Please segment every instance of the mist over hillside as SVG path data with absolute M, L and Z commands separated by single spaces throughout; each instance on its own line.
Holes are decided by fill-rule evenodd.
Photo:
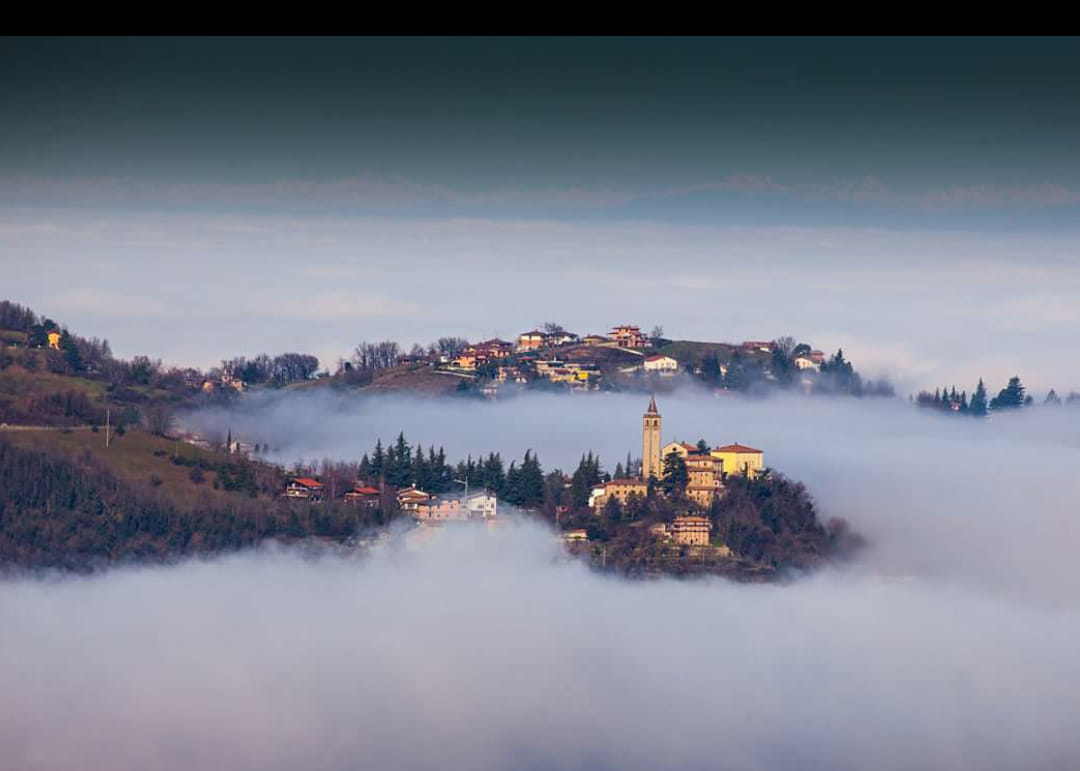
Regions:
M 726 401 L 687 393 L 664 401 L 665 437 L 750 441 L 766 450 L 766 462 L 808 485 L 824 515 L 842 515 L 871 542 L 853 563 L 779 585 L 742 585 L 719 580 L 627 582 L 557 559 L 554 535 L 533 522 L 491 534 L 448 531 L 419 549 L 383 552 L 370 559 L 309 558 L 271 549 L 166 568 L 115 570 L 91 579 L 19 580 L 0 584 L 0 657 L 19 666 L 0 668 L 0 741 L 11 769 L 60 769 L 80 763 L 113 768 L 567 768 L 714 768 L 720 756 L 727 768 L 1061 768 L 1080 762 L 1080 741 L 1074 731 L 1080 688 L 1080 608 L 1073 565 L 1080 538 L 1075 518 L 1080 450 L 1077 412 L 1039 409 L 982 423 L 846 401 Z M 271 402 L 228 416 L 235 432 L 251 432 L 291 453 L 354 457 L 376 438 L 403 429 L 418 442 L 444 442 L 454 454 L 491 448 L 516 455 L 528 443 L 548 465 L 568 465 L 589 446 L 614 459 L 636 439 L 641 399 L 536 397 L 503 403 L 338 400 L 304 395 Z
M 902 575 L 927 572 L 991 584 L 1004 593 L 1037 586 L 1042 596 L 1070 602 L 1073 556 L 1080 547 L 1074 501 L 1080 498 L 1080 410 L 1062 407 L 1036 407 L 1020 414 L 1001 414 L 988 421 L 930 414 L 902 403 L 798 398 L 747 399 L 721 398 L 690 389 L 660 399 L 664 441 L 742 442 L 764 450 L 766 464 L 807 485 L 823 517 L 842 516 L 871 542 L 867 558 L 879 569 Z M 385 446 L 402 430 L 413 443 L 444 445 L 451 459 L 498 450 L 507 461 L 532 449 L 546 469 L 572 470 L 584 452 L 595 451 L 610 471 L 628 452 L 640 456 L 640 419 L 646 405 L 640 395 L 602 394 L 578 397 L 534 395 L 498 402 L 298 393 L 246 401 L 236 411 L 196 413 L 186 419 L 194 425 L 272 444 L 277 460 L 358 459 L 381 438 Z

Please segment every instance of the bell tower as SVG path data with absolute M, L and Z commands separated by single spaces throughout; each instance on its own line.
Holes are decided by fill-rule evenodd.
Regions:
M 661 416 L 658 411 L 653 397 L 643 418 L 642 468 L 641 472 L 642 480 L 647 482 L 651 476 L 659 480 L 663 474 L 661 454 Z

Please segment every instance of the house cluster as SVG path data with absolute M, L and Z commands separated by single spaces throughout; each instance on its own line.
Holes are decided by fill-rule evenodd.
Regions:
M 414 486 L 397 492 L 398 508 L 418 522 L 433 523 L 445 521 L 490 520 L 497 516 L 497 497 L 487 490 L 457 497 L 442 497 L 423 491 Z
M 809 350 L 803 348 L 804 353 L 798 353 L 793 359 L 794 366 L 800 370 L 819 370 L 826 357 L 824 352 L 817 349 Z M 772 353 L 775 344 L 771 341 L 743 341 L 739 347 L 744 353 Z
M 342 499 L 347 503 L 377 509 L 386 493 L 394 496 L 399 510 L 407 514 L 417 521 L 430 523 L 445 521 L 489 520 L 497 516 L 497 497 L 487 490 L 461 496 L 440 496 L 432 494 L 413 486 L 395 491 L 385 491 L 371 486 L 358 484 L 344 493 Z M 299 476 L 291 479 L 286 483 L 283 493 L 285 498 L 298 501 L 317 502 L 324 500 L 325 485 L 315 477 Z
M 480 343 L 471 344 L 451 362 L 456 368 L 467 370 L 474 370 L 481 366 L 510 357 L 514 352 L 514 344 L 497 338 L 479 342 Z
M 597 515 L 601 514 L 609 500 L 613 499 L 624 505 L 634 496 L 645 497 L 648 493 L 650 479 L 658 481 L 664 477 L 664 460 L 673 456 L 681 459 L 687 473 L 685 496 L 705 509 L 724 494 L 724 478 L 734 473 L 753 478 L 765 469 L 763 451 L 740 443 L 729 444 L 713 448 L 674 441 L 662 446 L 662 418 L 653 399 L 643 417 L 641 474 L 637 477 L 616 478 L 597 486 L 591 491 L 589 505 Z M 708 518 L 691 515 L 679 516 L 659 535 L 680 545 L 708 545 L 711 526 Z
M 592 334 L 582 337 L 566 331 L 550 332 L 532 330 L 520 334 L 517 339 L 516 352 L 524 352 L 575 344 L 641 349 L 649 346 L 649 338 L 636 325 L 618 325 L 607 335 Z

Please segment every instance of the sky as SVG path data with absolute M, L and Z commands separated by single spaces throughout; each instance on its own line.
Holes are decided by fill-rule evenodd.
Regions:
M 852 561 L 768 586 L 713 580 L 620 581 L 558 558 L 555 535 L 534 523 L 495 531 L 443 528 L 434 539 L 406 540 L 368 556 L 314 557 L 274 548 L 162 567 L 122 567 L 92 577 L 26 576 L 0 581 L 0 661 L 19 663 L 0 668 L 0 743 L 11 771 L 98 768 L 350 769 L 355 768 L 612 769 L 697 768 L 766 769 L 1073 769 L 1080 761 L 1076 716 L 1080 710 L 1080 598 L 1075 590 L 1080 412 L 1047 406 L 977 422 L 857 400 L 780 398 L 755 402 L 686 391 L 660 398 L 664 439 L 739 441 L 764 449 L 766 464 L 806 484 L 821 520 L 841 516 L 869 543 Z M 641 398 L 618 393 L 586 400 L 539 395 L 449 409 L 414 399 L 365 400 L 295 393 L 232 414 L 234 433 L 343 460 L 402 426 L 412 440 L 445 442 L 451 455 L 497 448 L 518 458 L 528 442 L 546 469 L 569 466 L 590 446 L 608 467 L 640 443 Z
M 208 366 L 233 355 L 298 350 L 314 353 L 330 368 L 361 340 L 393 338 L 407 345 L 448 335 L 509 337 L 551 319 L 584 334 L 625 322 L 663 326 L 669 337 L 732 340 L 790 335 L 831 351 L 841 346 L 862 370 L 891 376 L 905 390 L 1021 375 L 1037 390 L 1080 388 L 1080 363 L 1065 354 L 1080 330 L 1077 215 L 1080 211 L 1080 43 L 1074 39 L 212 39 L 18 39 L 0 39 L 0 245 L 1 295 L 60 320 L 84 335 L 107 337 L 118 354 L 150 353 L 170 363 Z

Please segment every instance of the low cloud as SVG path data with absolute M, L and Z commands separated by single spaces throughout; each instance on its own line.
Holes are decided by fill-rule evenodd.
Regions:
M 780 585 L 740 585 L 721 580 L 629 582 L 596 574 L 560 557 L 553 534 L 530 521 L 494 532 L 447 528 L 420 546 L 383 549 L 372 556 L 311 558 L 273 549 L 155 569 L 121 569 L 90 579 L 15 580 L 0 586 L 0 684 L 0 743 L 12 771 L 89 767 L 126 769 L 605 768 L 993 769 L 1074 767 L 1080 762 L 1080 741 L 1074 727 L 1080 689 L 1080 604 L 1075 589 L 1080 411 L 1048 408 L 982 422 L 927 415 L 904 405 L 858 401 L 719 399 L 687 392 L 660 397 L 667 438 L 743 441 L 765 448 L 767 463 L 808 484 L 822 516 L 843 515 L 872 544 L 853 563 Z M 495 448 L 515 457 L 531 446 L 547 467 L 568 467 L 590 447 L 610 464 L 637 447 L 642 396 L 530 397 L 493 404 L 458 400 L 350 399 L 297 394 L 227 414 L 203 413 L 194 420 L 232 425 L 234 435 L 276 442 L 284 456 L 299 452 L 348 459 L 404 428 L 410 440 L 445 444 L 453 456 Z

